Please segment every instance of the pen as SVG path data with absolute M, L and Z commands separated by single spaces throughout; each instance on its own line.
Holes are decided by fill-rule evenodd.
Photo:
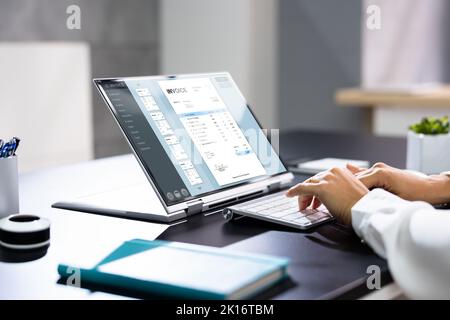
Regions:
M 9 157 L 13 155 L 14 153 L 15 148 L 16 150 L 16 143 L 15 139 L 11 139 L 9 143 L 9 147 L 7 151 L 6 157 Z
M 9 144 L 7 143 L 5 143 L 2 147 L 2 148 L 0 152 L 0 158 L 5 158 L 6 152 L 8 148 Z
M 8 142 L 4 144 L 1 155 L 2 158 L 6 158 L 8 157 L 8 153 L 10 148 L 10 143 Z
M 15 155 L 15 154 L 20 142 L 20 138 L 17 137 L 13 137 L 10 141 L 6 142 L 0 139 L 0 158 L 7 158 Z
M 16 137 L 13 137 L 14 140 L 15 138 L 15 146 L 13 151 L 13 155 L 15 155 L 17 149 L 18 149 L 20 142 L 20 138 Z

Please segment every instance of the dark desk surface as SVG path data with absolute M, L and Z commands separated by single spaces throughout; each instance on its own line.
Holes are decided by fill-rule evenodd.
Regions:
M 146 238 L 145 234 L 153 234 L 159 225 L 154 224 L 55 209 L 51 208 L 51 204 L 62 199 L 68 199 L 94 192 L 100 192 L 111 186 L 109 179 L 119 174 L 116 170 L 125 163 L 129 166 L 138 166 L 131 157 L 127 156 L 94 161 L 73 165 L 53 168 L 25 174 L 20 177 L 21 212 L 41 215 L 52 220 L 52 243 L 46 256 L 34 261 L 19 263 L 12 263 L 4 260 L 0 251 L 0 298 L 6 299 L 11 298 L 58 299 L 115 298 L 119 296 L 62 286 L 56 283 L 58 278 L 56 271 L 57 264 L 66 259 L 68 248 L 79 251 L 84 259 L 95 259 L 97 254 L 90 247 L 86 236 L 96 240 L 97 249 L 103 244 L 111 246 L 124 239 L 133 238 Z M 265 250 L 275 254 L 273 246 L 265 245 L 267 241 L 275 243 L 290 242 L 278 252 L 282 255 L 289 255 L 288 248 L 299 248 L 299 250 L 311 250 L 311 246 L 319 246 L 317 254 L 307 259 L 292 257 L 296 268 L 293 272 L 294 278 L 291 283 L 284 283 L 269 294 L 268 298 L 318 298 L 331 287 L 319 289 L 318 283 L 331 283 L 337 287 L 349 282 L 349 278 L 345 274 L 335 275 L 317 272 L 325 261 L 319 258 L 328 254 L 351 261 L 352 257 L 359 256 L 364 263 L 348 268 L 361 272 L 366 263 L 384 263 L 363 246 L 351 231 L 332 224 L 328 224 L 308 232 L 298 232 L 279 226 L 245 218 L 232 223 L 225 223 L 220 214 L 213 214 L 208 216 L 198 215 L 189 219 L 189 222 L 169 227 L 159 238 L 169 240 L 203 244 L 222 247 L 232 245 L 239 249 L 260 252 Z M 369 136 L 346 134 L 301 132 L 289 132 L 281 136 L 281 154 L 284 159 L 303 158 L 317 158 L 329 156 L 367 160 L 372 162 L 383 161 L 399 167 L 404 167 L 407 140 L 398 138 L 378 138 Z M 303 277 L 306 271 L 311 275 L 307 281 Z M 123 176 L 119 176 L 118 180 L 122 183 Z M 324 279 L 317 279 L 321 273 Z M 296 177 L 299 181 L 305 177 Z
M 314 159 L 328 157 L 347 158 L 351 159 L 368 160 L 372 164 L 379 162 L 383 162 L 399 168 L 404 168 L 406 164 L 406 138 L 380 137 L 376 137 L 371 135 L 363 134 L 327 133 L 291 131 L 281 135 L 280 142 L 280 153 L 283 159 L 287 160 L 299 158 L 309 158 Z

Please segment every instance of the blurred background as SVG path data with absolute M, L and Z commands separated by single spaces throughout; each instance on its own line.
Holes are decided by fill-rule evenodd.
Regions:
M 0 136 L 4 139 L 14 135 L 21 137 L 20 168 L 21 172 L 131 152 L 92 83 L 93 77 L 132 76 L 197 72 L 229 71 L 243 92 L 264 127 L 285 130 L 300 130 L 346 132 L 392 136 L 405 136 L 407 125 L 426 115 L 444 115 L 450 112 L 450 100 L 420 105 L 411 100 L 406 103 L 373 102 L 361 103 L 346 96 L 336 99 L 336 94 L 343 88 L 381 88 L 407 85 L 413 89 L 419 84 L 437 84 L 442 88 L 450 81 L 449 43 L 450 21 L 450 3 L 445 0 L 365 0 L 126 0 L 0 0 Z M 72 4 L 80 8 L 80 29 L 67 27 L 73 11 L 67 11 Z M 379 8 L 380 25 L 371 28 L 367 22 L 373 13 L 369 8 L 372 4 Z

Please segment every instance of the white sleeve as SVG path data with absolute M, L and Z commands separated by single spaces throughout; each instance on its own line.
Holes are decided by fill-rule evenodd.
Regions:
M 352 224 L 355 231 L 376 253 L 387 259 L 390 271 L 396 282 L 408 297 L 421 299 L 450 299 L 450 211 L 434 209 L 430 204 L 423 202 L 413 202 L 404 200 L 382 189 L 375 189 L 370 192 L 354 205 L 352 209 Z

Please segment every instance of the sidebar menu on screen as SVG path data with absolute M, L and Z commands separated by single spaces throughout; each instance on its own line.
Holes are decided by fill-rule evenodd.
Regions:
M 148 170 L 155 184 L 161 192 L 168 205 L 174 204 L 183 201 L 191 196 L 187 190 L 186 186 L 173 165 L 171 160 L 160 143 L 153 130 L 134 99 L 126 84 L 123 82 L 100 81 L 100 84 L 108 97 L 116 113 L 116 118 L 144 165 Z

